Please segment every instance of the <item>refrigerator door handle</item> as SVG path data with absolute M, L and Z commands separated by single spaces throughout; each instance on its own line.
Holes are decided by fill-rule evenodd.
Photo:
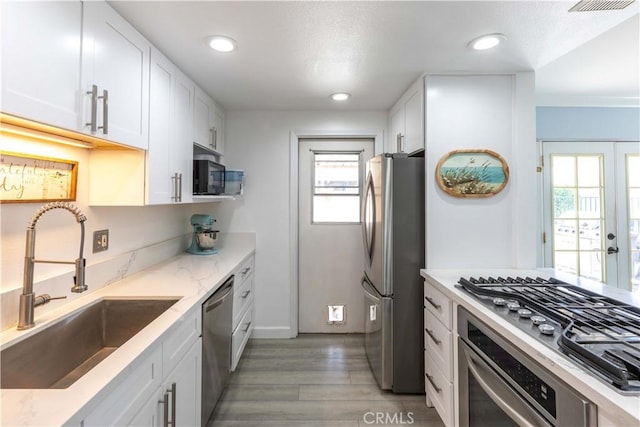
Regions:
M 380 301 L 381 297 L 377 292 L 370 281 L 365 274 L 362 278 L 361 281 L 361 285 L 364 291 L 366 296 L 373 300 Z
M 375 231 L 376 218 L 375 205 L 375 195 L 372 175 L 369 171 L 365 187 L 365 195 L 362 204 L 362 220 L 363 240 L 366 259 L 371 266 L 372 261 Z

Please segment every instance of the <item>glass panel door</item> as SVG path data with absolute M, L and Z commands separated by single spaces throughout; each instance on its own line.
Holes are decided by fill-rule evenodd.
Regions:
M 640 291 L 640 144 L 635 142 L 618 142 L 616 146 L 616 166 L 617 194 L 621 195 L 617 206 L 620 226 L 620 233 L 625 239 L 618 239 L 620 280 L 620 287 L 627 288 L 633 291 Z
M 545 265 L 566 272 L 617 286 L 618 282 L 617 253 L 609 253 L 608 248 L 618 245 L 616 222 L 616 198 L 614 166 L 614 143 L 576 142 L 543 142 L 544 164 L 544 191 Z

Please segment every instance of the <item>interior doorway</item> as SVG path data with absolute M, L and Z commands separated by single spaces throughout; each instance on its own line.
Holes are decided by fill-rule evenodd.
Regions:
M 544 165 L 543 194 L 545 240 L 544 244 L 545 265 L 628 290 L 640 290 L 640 145 L 636 142 L 549 142 L 542 143 Z
M 298 331 L 304 333 L 331 333 L 364 332 L 363 304 L 359 284 L 364 262 L 361 222 L 361 202 L 364 183 L 364 164 L 374 154 L 374 140 L 370 138 L 310 138 L 299 140 L 298 172 Z

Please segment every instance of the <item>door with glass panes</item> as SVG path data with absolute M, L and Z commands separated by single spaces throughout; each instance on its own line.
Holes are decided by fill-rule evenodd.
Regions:
M 361 206 L 365 162 L 373 156 L 373 139 L 342 139 L 332 138 L 328 139 L 301 139 L 299 145 L 299 216 L 298 293 L 299 333 L 364 332 L 362 295 L 360 284 L 364 262 L 361 223 Z
M 592 279 L 625 289 L 640 290 L 640 145 L 636 142 L 582 142 L 542 142 L 544 181 L 543 201 L 545 265 L 563 271 Z

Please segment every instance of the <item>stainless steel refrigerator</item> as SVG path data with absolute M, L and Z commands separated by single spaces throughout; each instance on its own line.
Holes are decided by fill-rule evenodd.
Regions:
M 380 387 L 398 393 L 424 393 L 423 282 L 418 271 L 424 267 L 425 251 L 424 246 L 425 230 L 425 192 L 424 157 L 409 157 L 405 154 L 382 154 L 368 161 L 366 167 L 365 195 L 362 201 L 365 268 L 361 284 L 364 292 L 365 316 L 365 344 L 368 361 Z

